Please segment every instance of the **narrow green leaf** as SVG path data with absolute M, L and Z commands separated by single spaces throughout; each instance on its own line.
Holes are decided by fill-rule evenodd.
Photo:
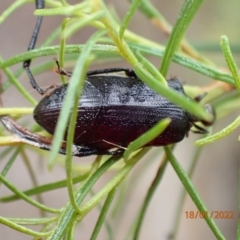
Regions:
M 45 193 L 50 191 L 55 190 L 66 187 L 67 185 L 67 180 L 65 179 L 63 180 L 51 183 L 49 183 L 32 188 L 23 192 L 26 196 L 30 196 L 42 193 Z M 20 196 L 16 195 L 12 195 L 8 196 L 0 198 L 0 202 L 7 202 L 20 199 Z M 75 184 L 83 181 L 87 178 L 89 174 L 87 172 L 86 174 L 78 176 L 74 178 L 73 178 L 72 182 Z
M 200 212 L 201 213 L 205 213 L 209 212 L 199 195 L 195 188 L 193 184 L 186 173 L 177 160 L 168 146 L 164 147 L 164 148 L 169 161 L 177 174 L 180 180 L 184 186 L 189 195 L 190 196 Z M 218 240 L 225 240 L 225 237 L 224 237 L 212 218 L 206 214 L 203 214 L 203 216 L 208 225 Z
M 133 0 L 133 1 L 123 20 L 119 30 L 119 37 L 122 38 L 126 29 L 128 26 L 135 12 L 140 4 L 141 4 L 142 0 Z
M 163 132 L 167 127 L 170 124 L 171 120 L 170 118 L 167 118 L 160 121 L 154 126 L 149 130 L 143 134 L 134 141 L 129 144 L 128 147 L 124 153 L 124 157 L 125 161 L 127 161 L 131 153 L 142 147 L 153 140 Z
M 195 60 L 179 53 L 175 53 L 173 58 L 173 62 L 174 62 L 206 76 L 215 79 L 228 83 L 232 85 L 235 85 L 231 75 L 227 73 L 220 71 L 217 69 L 198 62 Z M 59 52 L 60 48 L 59 46 L 53 46 L 49 47 L 44 47 L 40 49 L 36 49 L 16 55 L 13 57 L 0 63 L 0 68 L 6 68 L 29 59 L 47 56 L 56 56 L 56 52 Z M 145 45 L 137 43 L 129 43 L 129 45 L 133 50 L 137 50 L 143 53 L 149 54 L 154 56 L 161 57 L 165 54 L 163 49 Z M 104 53 L 115 54 L 119 56 L 119 51 L 115 46 L 109 45 L 99 44 L 95 44 L 92 49 L 92 53 Z M 65 54 L 80 53 L 85 45 L 78 44 L 80 45 L 65 45 Z
M 100 231 L 101 228 L 104 222 L 108 211 L 114 198 L 117 189 L 116 187 L 112 190 L 110 191 L 107 197 L 103 206 L 100 214 L 98 219 L 91 236 L 90 240 L 96 240 Z
M 45 237 L 49 236 L 51 232 L 39 232 L 31 230 L 25 227 L 19 225 L 11 221 L 6 218 L 0 216 L 0 224 L 3 224 L 15 230 L 31 236 L 44 237 Z
M 23 115 L 32 114 L 33 112 L 33 108 L 0 108 L 0 116 L 8 115 L 15 116 L 19 116 Z
M 240 115 L 235 121 L 228 125 L 228 126 L 217 133 L 214 134 L 202 139 L 196 141 L 195 144 L 197 146 L 203 146 L 210 143 L 214 142 L 221 139 L 225 137 L 231 133 L 237 128 L 240 126 Z M 240 137 L 239 140 L 240 142 Z
M 19 147 L 13 152 L 12 156 L 11 156 L 3 169 L 0 174 L 5 177 L 12 165 L 16 159 L 18 155 L 21 150 L 21 147 Z M 1 187 L 1 183 L 0 181 L 0 185 Z
M 222 36 L 221 39 L 221 47 L 225 57 L 225 59 L 231 72 L 237 89 L 240 91 L 240 79 L 238 71 L 239 71 L 237 66 L 232 55 L 232 54 L 229 43 L 227 36 Z
M 153 196 L 155 192 L 158 187 L 161 180 L 165 171 L 167 164 L 168 163 L 166 155 L 165 155 L 158 169 L 157 173 L 150 186 L 148 190 L 147 194 L 145 198 L 142 206 L 140 210 L 140 213 L 138 217 L 135 230 L 133 239 L 135 240 L 139 239 L 139 237 L 143 221 L 144 221 L 144 217 L 146 213 L 148 207 Z
M 58 213 L 61 211 L 58 209 L 50 208 L 46 206 L 41 204 L 25 195 L 25 194 L 8 181 L 7 180 L 4 176 L 0 174 L 0 182 L 2 183 L 9 189 L 17 195 L 21 197 L 24 200 L 30 204 L 42 210 L 53 213 Z
M 17 0 L 19 1 L 14 1 L 10 6 L 1 13 L 0 18 L 0 24 L 1 24 L 16 10 L 24 4 L 30 2 L 27 0 Z
M 192 19 L 195 14 L 200 6 L 203 0 L 185 0 L 182 8 L 180 13 L 179 14 L 177 21 L 174 26 L 167 44 L 166 48 L 162 61 L 160 71 L 164 77 L 167 73 L 173 56 L 175 52 L 179 47 L 182 39 L 185 33 L 187 28 L 191 22 Z
M 60 7 L 53 8 L 47 9 L 39 9 L 34 11 L 34 15 L 39 16 L 50 16 L 61 15 L 65 15 L 69 16 L 74 15 L 74 13 L 80 12 L 84 12 L 85 9 L 87 5 L 87 2 L 83 2 L 75 5 L 71 5 Z
M 6 68 L 2 68 L 1 65 L 3 62 L 3 60 L 1 56 L 0 57 L 0 69 L 1 67 L 3 71 L 7 76 L 9 80 L 16 88 L 31 104 L 36 105 L 37 103 L 36 101 L 23 86 L 15 77 L 13 73 L 9 69 L 5 67 Z
M 85 63 L 90 53 L 93 46 L 97 40 L 103 33 L 102 31 L 95 33 L 89 40 L 78 59 L 67 89 L 66 95 L 64 100 L 55 131 L 54 137 L 53 139 L 52 150 L 49 158 L 48 165 L 51 169 L 53 167 L 54 161 L 58 153 L 65 133 L 70 114 L 72 110 L 74 99 L 74 98 L 78 92 L 79 97 L 80 96 L 84 84 L 83 77 L 81 80 L 80 76 L 84 70 Z
M 66 41 L 66 29 L 68 24 L 70 20 L 70 18 L 66 18 L 62 21 L 61 28 L 61 32 L 60 45 L 59 58 L 59 62 L 61 67 L 64 68 L 65 51 Z M 62 84 L 66 84 L 67 80 L 66 82 L 66 77 L 63 75 L 61 75 L 61 78 Z
M 88 180 L 81 189 L 76 191 L 76 201 L 79 206 L 81 202 L 82 202 L 87 194 L 98 179 L 115 163 L 122 157 L 118 155 L 119 156 L 114 156 L 112 157 L 103 164 L 102 165 Z M 59 217 L 58 226 L 54 230 L 50 237 L 49 236 L 48 240 L 60 240 L 62 235 L 71 224 L 72 222 L 75 218 L 75 209 L 69 204 L 68 203 L 64 210 Z

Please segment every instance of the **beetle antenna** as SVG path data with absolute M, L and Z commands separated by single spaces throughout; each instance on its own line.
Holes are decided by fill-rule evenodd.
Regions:
M 119 148 L 126 150 L 127 148 L 121 146 L 108 141 L 107 141 L 103 139 L 102 141 L 112 145 Z
M 34 78 L 30 69 L 31 59 L 28 59 L 23 62 L 23 67 L 26 71 L 29 78 L 31 84 L 34 89 L 36 89 L 42 96 L 44 93 L 44 92 L 38 85 Z M 37 40 L 38 34 L 41 26 L 42 20 L 42 16 L 39 16 L 37 19 L 37 20 L 33 33 L 28 47 L 28 51 L 33 50 L 35 46 L 35 44 Z M 36 9 L 43 9 L 44 7 L 44 0 L 36 0 Z

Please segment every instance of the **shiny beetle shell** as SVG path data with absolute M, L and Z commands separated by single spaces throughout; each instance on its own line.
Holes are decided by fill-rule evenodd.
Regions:
M 164 97 L 158 94 L 137 78 L 103 75 L 105 76 L 91 76 L 87 77 L 79 104 L 78 115 L 75 132 L 74 140 L 74 144 L 78 146 L 82 146 L 94 149 L 96 154 L 105 154 L 116 145 L 123 147 L 127 147 L 129 143 L 137 138 L 156 124 L 160 120 L 166 118 L 171 118 L 171 123 L 164 132 L 145 146 L 163 146 L 181 141 L 191 128 L 191 118 L 189 114 L 180 107 L 174 104 Z M 50 95 L 43 98 L 36 107 L 34 111 L 34 118 L 38 124 L 51 134 L 53 134 L 56 126 L 59 115 L 67 89 L 67 84 L 55 89 Z M 182 85 L 178 79 L 175 78 L 168 81 L 169 87 L 181 94 L 185 95 Z

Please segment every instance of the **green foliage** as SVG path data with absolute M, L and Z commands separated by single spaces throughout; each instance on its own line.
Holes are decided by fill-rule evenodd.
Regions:
M 239 94 L 230 96 L 229 91 L 240 89 L 239 82 L 238 70 L 231 54 L 230 48 L 226 37 L 222 37 L 222 48 L 231 73 L 223 72 L 218 68 L 205 56 L 200 53 L 184 39 L 185 34 L 201 4 L 203 0 L 185 0 L 173 28 L 148 0 L 133 0 L 121 24 L 107 5 L 102 0 L 87 0 L 71 6 L 67 1 L 47 0 L 45 9 L 37 10 L 33 13 L 38 16 L 53 16 L 57 15 L 65 17 L 56 29 L 39 48 L 13 56 L 5 61 L 0 56 L 0 67 L 8 80 L 1 86 L 4 92 L 8 92 L 11 85 L 34 107 L 28 108 L 0 108 L 0 115 L 3 116 L 7 114 L 19 118 L 24 115 L 31 114 L 37 102 L 31 94 L 19 83 L 18 79 L 23 72 L 21 68 L 14 73 L 9 68 L 25 60 L 58 55 L 61 65 L 75 65 L 65 100 L 58 122 L 53 140 L 53 145 L 48 160 L 48 167 L 52 168 L 57 164 L 65 165 L 66 172 L 66 179 L 34 187 L 25 191 L 12 184 L 7 175 L 17 156 L 21 155 L 26 162 L 30 162 L 25 151 L 29 146 L 12 146 L 15 137 L 7 135 L 3 128 L 0 129 L 0 146 L 7 146 L 6 150 L 1 151 L 1 158 L 7 157 L 8 161 L 1 171 L 0 180 L 0 187 L 5 185 L 14 195 L 0 197 L 0 204 L 21 199 L 46 213 L 51 213 L 51 217 L 42 217 L 32 219 L 20 218 L 7 218 L 0 215 L 0 223 L 25 234 L 39 238 L 55 240 L 66 239 L 73 239 L 75 228 L 91 210 L 100 205 L 105 198 L 105 203 L 100 209 L 99 217 L 91 235 L 91 239 L 96 239 L 103 225 L 107 228 L 109 239 L 113 239 L 113 227 L 109 226 L 107 218 L 110 207 L 115 197 L 120 202 L 121 197 L 118 196 L 118 188 L 138 162 L 149 152 L 149 148 L 140 148 L 153 139 L 168 126 L 170 119 L 165 119 L 129 145 L 124 156 L 104 157 L 97 157 L 92 165 L 82 171 L 80 176 L 74 176 L 79 173 L 77 166 L 72 163 L 72 147 L 76 116 L 77 102 L 80 96 L 84 83 L 85 75 L 92 61 L 106 63 L 110 60 L 127 62 L 142 80 L 158 93 L 168 98 L 198 118 L 208 121 L 212 116 L 199 104 L 179 94 L 168 88 L 165 78 L 173 61 L 188 70 L 192 70 L 210 78 L 221 81 L 224 85 L 214 84 L 208 92 L 208 99 L 214 102 L 217 112 L 223 114 L 217 119 L 234 111 L 239 108 Z M 161 164 L 135 221 L 122 239 L 139 239 L 140 232 L 146 211 L 151 199 L 161 180 L 168 162 L 170 163 L 189 195 L 200 212 L 208 212 L 204 203 L 187 174 L 173 155 L 173 147 L 163 147 L 164 151 Z M 127 29 L 132 19 L 139 10 L 147 19 L 156 21 L 169 35 L 167 45 L 156 43 Z M 33 200 L 31 196 L 35 195 L 39 197 L 43 193 L 65 187 L 68 189 L 69 201 L 60 208 L 47 207 L 38 200 Z M 67 45 L 69 39 L 80 30 L 89 26 L 93 27 L 95 32 L 85 44 Z M 240 120 L 238 118 L 225 129 L 215 135 L 209 136 L 196 142 L 197 145 L 205 145 L 226 136 L 239 126 Z M 12 13 L 23 5 L 34 1 L 22 0 L 17 0 L 0 15 L 0 24 L 11 18 Z M 115 175 L 96 193 L 92 192 L 92 188 L 102 175 L 111 170 Z M 217 239 L 225 239 L 214 220 L 204 215 L 207 224 Z M 67 156 L 59 157 L 58 152 L 67 126 L 69 122 L 69 128 L 67 142 Z M 49 61 L 32 68 L 34 75 L 43 73 L 54 66 L 53 61 Z M 205 88 L 186 86 L 185 89 L 190 97 L 204 92 Z M 162 60 L 160 70 L 156 69 L 146 58 L 153 56 Z M 35 231 L 21 225 L 41 225 L 41 231 Z M 176 236 L 179 222 L 177 220 L 170 237 Z M 60 37 L 59 45 L 54 46 L 50 45 Z M 43 152 L 36 149 L 36 156 L 42 156 Z M 35 124 L 30 130 L 38 131 L 39 127 Z M 221 97 L 224 93 L 228 98 L 223 101 Z M 227 108 L 225 104 L 232 105 L 231 109 Z M 119 205 L 114 209 L 119 213 Z M 29 171 L 32 176 L 38 173 Z M 123 201 L 123 205 L 128 203 Z

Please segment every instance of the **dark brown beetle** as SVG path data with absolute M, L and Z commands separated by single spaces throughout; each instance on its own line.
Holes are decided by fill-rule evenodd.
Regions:
M 162 96 L 156 93 L 141 81 L 132 70 L 119 68 L 117 69 L 106 69 L 88 72 L 86 81 L 81 99 L 79 101 L 79 113 L 75 131 L 73 151 L 73 155 L 78 156 L 85 156 L 93 154 L 116 154 L 123 151 L 129 144 L 153 126 L 162 119 L 167 118 L 171 118 L 171 123 L 163 133 L 145 146 L 163 146 L 181 141 L 193 125 L 199 133 L 207 133 L 205 129 L 195 124 L 197 122 L 202 122 L 203 125 L 208 126 L 214 122 L 215 115 L 211 105 L 206 105 L 206 110 L 213 114 L 213 121 L 209 122 L 203 121 L 192 116 L 180 107 L 174 104 Z M 53 135 L 61 107 L 66 93 L 67 85 L 65 85 L 57 88 L 47 96 L 42 99 L 34 110 L 34 117 L 38 124 Z M 31 132 L 23 128 L 8 116 L 2 116 L 0 120 L 8 130 L 18 135 L 23 142 L 30 144 L 43 149 L 50 150 L 52 140 Z M 24 61 L 23 66 L 27 72 L 32 86 L 41 94 L 46 93 L 37 84 L 30 70 L 31 59 Z M 39 16 L 29 45 L 28 50 L 34 49 L 40 27 L 42 20 L 42 16 Z M 181 94 L 186 95 L 180 82 L 176 77 L 168 81 L 169 87 Z M 40 9 L 44 8 L 44 0 L 36 0 L 36 9 Z M 60 150 L 62 154 L 66 154 L 66 143 L 63 143 Z M 115 76 L 118 71 L 124 71 L 127 76 Z M 58 64 L 58 73 L 68 75 L 68 73 L 60 69 Z M 200 101 L 204 95 L 200 95 L 195 98 L 196 101 Z M 112 149 L 117 146 L 117 150 Z
M 129 144 L 156 124 L 156 123 L 165 118 L 171 118 L 171 123 L 163 133 L 145 146 L 161 146 L 175 143 L 181 141 L 193 125 L 197 128 L 199 133 L 206 133 L 206 130 L 194 123 L 201 121 L 192 116 L 180 107 L 174 104 L 164 97 L 158 94 L 139 79 L 132 70 L 126 69 L 106 69 L 89 72 L 84 86 L 82 96 L 79 102 L 78 117 L 75 130 L 74 143 L 77 148 L 74 155 L 81 156 L 85 156 L 93 154 L 101 155 L 108 154 L 115 154 L 123 151 Z M 57 88 L 49 95 L 44 97 L 35 108 L 34 113 L 34 118 L 38 124 L 51 134 L 54 134 L 54 132 L 67 89 L 67 84 Z M 176 77 L 168 81 L 169 87 L 181 94 L 186 95 L 181 83 Z M 117 76 L 113 73 L 124 71 L 127 76 Z M 212 124 L 212 122 L 201 122 L 207 126 Z M 213 113 L 212 108 L 207 105 L 208 110 Z M 115 151 L 111 150 L 116 146 L 120 146 Z M 202 96 L 195 99 L 201 100 Z

